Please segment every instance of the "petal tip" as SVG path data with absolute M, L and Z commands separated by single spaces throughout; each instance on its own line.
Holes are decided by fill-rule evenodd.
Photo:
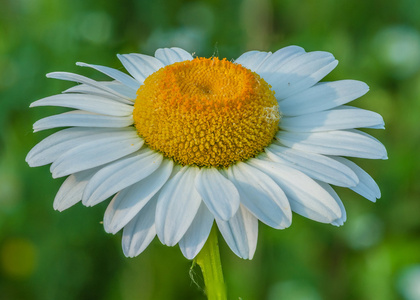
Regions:
M 33 167 L 32 158 L 31 154 L 30 156 L 31 153 L 27 153 L 29 154 L 25 157 L 25 162 L 31 167 Z
M 106 233 L 112 234 L 116 234 L 119 230 L 117 230 L 114 228 L 108 225 L 108 226 L 105 225 L 105 221 L 104 223 L 104 229 Z
M 123 247 L 122 245 L 124 255 L 128 258 L 134 258 L 136 255 L 131 249 L 123 244 Z
M 54 171 L 50 174 L 52 174 L 52 178 L 55 179 L 59 178 L 63 176 L 65 175 L 63 175 L 59 172 L 54 172 Z
M 59 212 L 63 212 L 66 208 L 59 204 L 55 204 L 54 202 L 53 207 L 53 209 Z
M 117 226 L 117 224 L 111 220 L 105 217 L 103 221 L 104 228 L 105 232 L 112 234 L 116 234 L 118 232 L 122 229 L 121 226 Z
M 49 72 L 51 73 L 47 73 L 46 76 L 48 78 L 54 78 L 54 75 L 58 72 Z
M 91 200 L 92 199 L 84 195 L 82 197 L 82 204 L 86 207 L 90 207 L 94 206 L 94 205 Z

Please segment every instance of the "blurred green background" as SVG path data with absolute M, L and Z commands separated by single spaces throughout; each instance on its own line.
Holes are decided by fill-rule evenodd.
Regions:
M 62 213 L 53 210 L 52 201 L 63 179 L 52 180 L 48 166 L 32 169 L 23 161 L 27 151 L 52 131 L 32 134 L 32 124 L 42 117 L 64 111 L 58 108 L 27 108 L 30 102 L 60 92 L 72 84 L 44 78 L 46 73 L 54 71 L 76 72 L 101 80 L 106 78 L 95 71 L 74 66 L 76 61 L 98 64 L 123 69 L 115 54 L 138 52 L 152 55 L 158 47 L 177 46 L 201 56 L 215 55 L 232 59 L 249 50 L 273 51 L 291 44 L 300 45 L 308 51 L 321 50 L 332 52 L 341 63 L 325 80 L 356 79 L 367 82 L 371 89 L 367 95 L 355 101 L 353 105 L 379 112 L 384 117 L 387 129 L 383 131 L 368 130 L 386 145 L 389 153 L 389 161 L 355 160 L 377 180 L 383 196 L 375 205 L 346 189 L 337 189 L 347 209 L 348 221 L 340 228 L 314 222 L 295 215 L 290 229 L 279 231 L 261 225 L 256 255 L 252 261 L 238 259 L 221 240 L 221 254 L 230 299 L 278 299 L 301 300 L 338 299 L 420 299 L 420 158 L 420 2 L 416 0 L 335 1 L 331 0 L 303 1 L 259 0 L 231 1 L 141 0 L 102 1 L 68 0 L 2 0 L 0 14 L 0 300 L 26 299 L 36 300 L 99 299 L 206 299 L 188 276 L 191 262 L 185 259 L 177 247 L 168 248 L 156 240 L 138 258 L 130 259 L 123 257 L 120 233 L 114 236 L 105 233 L 101 224 L 106 203 L 88 209 L 79 204 Z

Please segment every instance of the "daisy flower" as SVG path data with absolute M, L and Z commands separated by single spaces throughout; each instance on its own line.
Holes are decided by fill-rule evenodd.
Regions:
M 259 221 L 275 229 L 284 229 L 292 224 L 292 211 L 315 221 L 340 226 L 346 219 L 345 207 L 331 185 L 349 188 L 373 202 L 380 197 L 379 187 L 367 173 L 346 157 L 387 159 L 386 149 L 377 139 L 355 128 L 384 128 L 383 118 L 378 113 L 345 105 L 368 92 L 368 86 L 363 82 L 352 80 L 320 82 L 338 63 L 332 54 L 320 51 L 308 52 L 298 46 L 289 46 L 274 52 L 249 51 L 233 61 L 216 58 L 196 58 L 180 48 L 158 49 L 153 57 L 141 54 L 117 55 L 130 75 L 110 67 L 81 63 L 77 65 L 95 69 L 111 77 L 111 81 L 96 81 L 80 75 L 63 72 L 49 73 L 47 77 L 81 83 L 61 93 L 33 102 L 30 106 L 60 106 L 75 109 L 68 112 L 44 118 L 33 124 L 34 131 L 66 127 L 44 139 L 29 152 L 26 159 L 31 167 L 51 164 L 52 178 L 68 176 L 55 196 L 54 209 L 62 211 L 81 201 L 86 206 L 93 206 L 113 196 L 104 214 L 104 229 L 113 234 L 123 229 L 122 245 L 125 256 L 138 256 L 156 236 L 164 244 L 170 246 L 178 245 L 186 258 L 193 259 L 203 247 L 215 222 L 222 236 L 235 254 L 250 260 L 256 251 Z

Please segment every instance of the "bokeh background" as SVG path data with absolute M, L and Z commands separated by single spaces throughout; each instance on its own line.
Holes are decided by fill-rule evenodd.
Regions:
M 52 201 L 63 179 L 52 180 L 48 166 L 32 169 L 24 161 L 26 153 L 38 142 L 53 131 L 32 134 L 32 124 L 40 118 L 64 111 L 59 108 L 27 108 L 30 102 L 60 92 L 73 84 L 45 78 L 45 74 L 52 71 L 77 72 L 101 81 L 106 77 L 92 70 L 75 66 L 76 60 L 123 69 L 115 54 L 138 52 L 152 55 L 158 47 L 177 46 L 205 57 L 213 55 L 234 59 L 247 50 L 273 51 L 288 45 L 300 45 L 308 51 L 321 50 L 332 52 L 341 63 L 325 80 L 358 79 L 368 83 L 371 92 L 351 104 L 376 111 L 384 117 L 387 129 L 368 131 L 384 143 L 390 153 L 387 161 L 355 160 L 376 179 L 382 191 L 382 197 L 375 205 L 346 189 L 337 189 L 347 209 L 348 221 L 340 228 L 313 222 L 295 214 L 291 228 L 282 231 L 260 226 L 259 241 L 255 258 L 251 261 L 238 259 L 221 240 L 221 255 L 230 299 L 307 300 L 331 299 L 408 300 L 420 299 L 420 158 L 420 2 L 416 0 L 333 1 L 257 0 L 234 1 L 138 0 L 103 1 L 69 0 L 1 0 L 0 21 L 0 300 L 137 299 L 206 299 L 190 278 L 190 273 L 200 283 L 200 272 L 185 259 L 178 248 L 162 246 L 156 239 L 138 258 L 128 259 L 122 255 L 120 233 L 114 236 L 105 233 L 101 224 L 106 203 L 90 208 L 77 205 L 62 213 L 53 210 Z

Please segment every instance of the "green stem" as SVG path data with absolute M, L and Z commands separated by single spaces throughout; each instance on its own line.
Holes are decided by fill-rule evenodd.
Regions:
M 200 267 L 204 278 L 205 288 L 208 300 L 227 300 L 226 292 L 226 288 L 224 282 L 221 262 L 220 258 L 216 226 L 213 226 L 209 236 L 204 246 L 198 255 L 196 256 L 195 261 Z

